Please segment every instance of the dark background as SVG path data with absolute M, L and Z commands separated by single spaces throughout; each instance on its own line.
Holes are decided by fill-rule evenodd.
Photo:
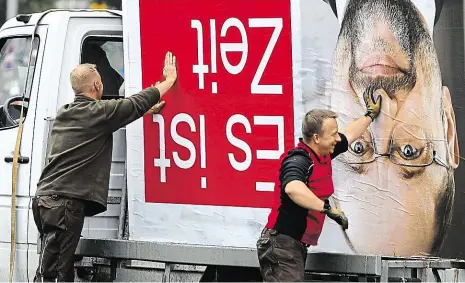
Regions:
M 464 52 L 464 11 L 463 0 L 445 0 L 443 8 L 438 22 L 434 30 L 434 40 L 436 47 L 442 74 L 443 84 L 450 89 L 452 102 L 455 113 L 460 151 L 462 157 L 465 152 L 465 122 L 465 114 L 464 71 L 465 67 Z M 455 171 L 455 195 L 453 216 L 449 232 L 439 256 L 449 258 L 465 258 L 465 245 L 463 245 L 465 238 L 465 162 L 462 158 L 459 166 Z

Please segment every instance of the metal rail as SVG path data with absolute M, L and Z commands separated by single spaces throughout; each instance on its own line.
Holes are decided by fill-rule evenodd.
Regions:
M 82 256 L 111 259 L 113 269 L 120 265 L 116 263 L 125 260 L 135 260 L 166 263 L 165 278 L 169 282 L 169 273 L 173 264 L 195 265 L 206 266 L 212 265 L 219 266 L 247 267 L 258 268 L 259 266 L 255 248 L 224 247 L 192 245 L 111 239 L 96 239 L 82 238 L 75 254 Z M 314 273 L 335 274 L 349 276 L 374 277 L 383 282 L 403 280 L 414 281 L 430 281 L 430 277 L 436 281 L 440 282 L 439 270 L 449 270 L 457 273 L 457 270 L 465 270 L 465 260 L 436 258 L 432 257 L 389 257 L 373 255 L 355 255 L 331 253 L 308 253 L 306 265 L 306 271 Z M 427 275 L 427 270 L 432 275 Z

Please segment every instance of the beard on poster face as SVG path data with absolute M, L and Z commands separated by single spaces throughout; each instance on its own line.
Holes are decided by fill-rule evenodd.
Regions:
M 362 93 L 368 86 L 384 89 L 392 99 L 398 91 L 410 91 L 415 86 L 417 79 L 416 61 L 425 53 L 424 45 L 432 44 L 432 40 L 422 21 L 415 7 L 410 0 L 390 1 L 358 1 L 352 0 L 347 7 L 340 35 L 350 42 L 349 84 L 358 93 Z

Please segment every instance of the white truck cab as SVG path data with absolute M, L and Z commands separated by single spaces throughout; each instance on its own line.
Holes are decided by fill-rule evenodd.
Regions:
M 83 50 L 91 50 L 86 46 L 95 45 L 99 47 L 112 67 L 124 78 L 122 21 L 120 12 L 112 11 L 92 11 L 51 11 L 30 15 L 20 15 L 6 22 L 0 30 L 0 154 L 0 222 L 4 227 L 0 232 L 0 280 L 4 281 L 8 280 L 10 256 L 11 231 L 11 206 L 12 182 L 16 182 L 16 230 L 15 281 L 32 280 L 38 262 L 37 245 L 37 232 L 31 210 L 31 197 L 35 195 L 37 183 L 46 159 L 47 145 L 50 126 L 59 107 L 73 100 L 74 94 L 69 83 L 69 73 L 88 54 L 83 54 Z M 123 129 L 116 133 L 114 157 L 115 164 L 112 168 L 112 178 L 110 184 L 110 203 L 106 212 L 93 218 L 86 219 L 83 236 L 106 238 L 116 238 L 118 229 L 119 201 L 113 201 L 121 196 L 120 190 L 123 178 L 124 162 L 124 139 L 118 138 L 125 133 Z M 24 103 L 24 114 L 17 179 L 12 181 L 13 156 L 18 135 L 21 103 Z M 119 96 L 117 92 L 109 95 L 114 98 Z

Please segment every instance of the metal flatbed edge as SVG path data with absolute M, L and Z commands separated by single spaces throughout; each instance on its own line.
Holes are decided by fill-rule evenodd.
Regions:
M 445 269 L 465 269 L 465 260 L 455 259 L 449 259 L 433 257 L 407 257 L 409 258 L 401 257 L 382 257 L 383 262 L 388 262 L 389 267 L 396 268 L 404 268 L 402 267 L 411 268 L 422 268 Z
M 76 254 L 81 256 L 103 258 L 118 260 L 136 260 L 168 263 L 175 264 L 210 265 L 225 266 L 248 267 L 259 267 L 256 249 L 252 248 L 245 248 L 191 245 L 140 241 L 108 239 L 101 239 L 81 238 Z M 306 271 L 316 272 L 371 275 L 380 276 L 382 269 L 382 256 L 376 256 L 354 255 L 330 253 L 309 253 L 307 258 L 306 267 Z
M 82 238 L 75 253 L 80 256 L 103 258 L 114 260 L 136 260 L 177 264 L 208 265 L 246 267 L 259 267 L 256 251 L 254 248 L 246 248 L 192 245 L 127 240 Z M 312 272 L 348 274 L 371 276 L 387 276 L 390 269 L 465 269 L 465 260 L 430 257 L 397 257 L 373 255 L 356 255 L 333 253 L 308 253 L 306 265 L 306 270 Z

